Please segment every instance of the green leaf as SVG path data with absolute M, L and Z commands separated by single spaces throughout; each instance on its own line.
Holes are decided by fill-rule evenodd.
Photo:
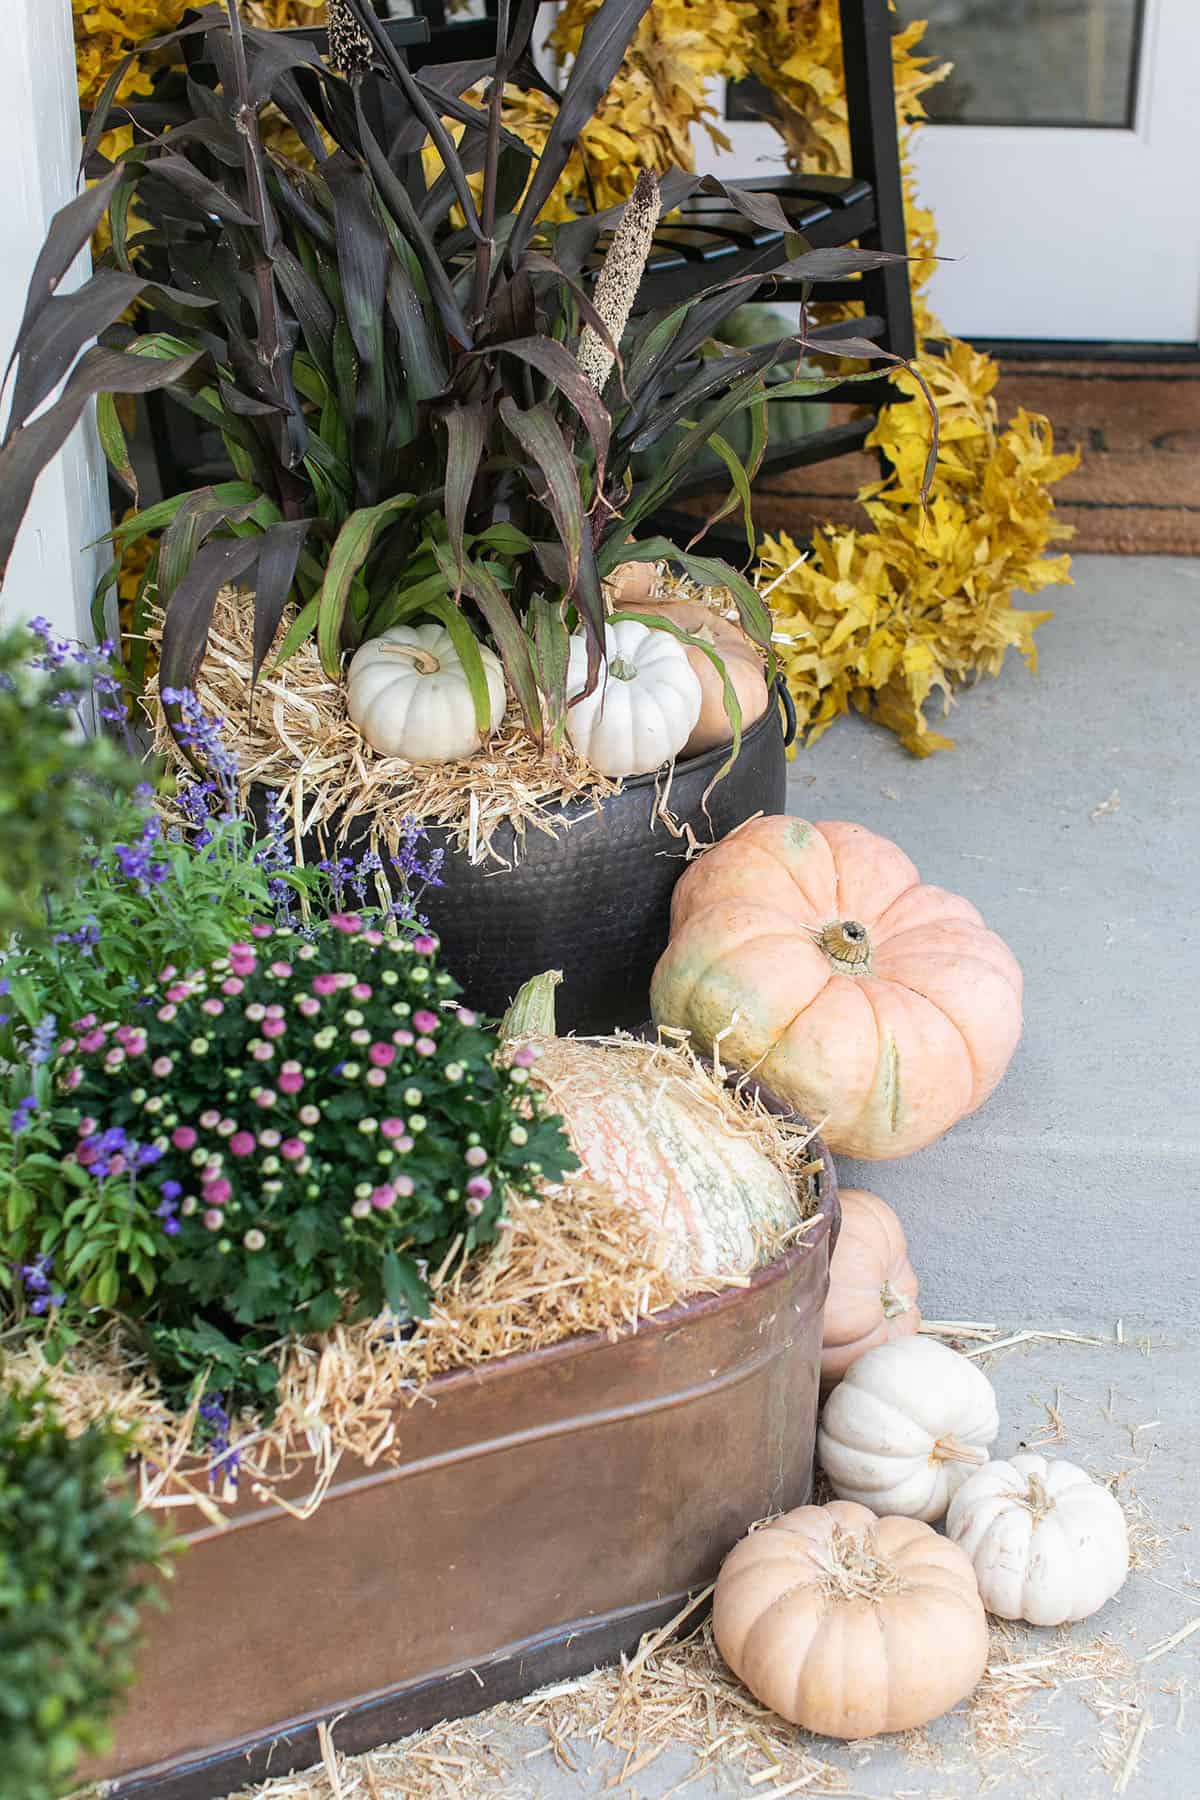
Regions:
M 115 398 L 112 394 L 102 393 L 97 400 L 97 424 L 102 449 L 113 472 L 130 493 L 136 506 L 139 497 L 137 477 L 130 459 L 125 434 L 118 415 Z
M 477 728 L 483 737 L 491 730 L 491 696 L 479 645 L 468 623 L 453 600 L 443 592 L 442 596 L 426 601 L 423 609 L 439 621 L 447 631 L 461 662 L 472 698 Z
M 545 493 L 539 496 L 550 512 L 567 555 L 567 590 L 573 591 L 578 573 L 585 529 L 585 516 L 575 461 L 565 441 L 561 427 L 545 402 L 523 411 L 506 394 L 499 402 L 498 413 L 504 425 L 527 455 L 531 457 L 545 481 Z M 537 482 L 530 481 L 531 490 L 537 495 Z
M 393 1249 L 384 1253 L 381 1265 L 381 1275 L 385 1297 L 393 1312 L 419 1317 L 423 1316 L 428 1306 L 428 1291 L 410 1257 L 398 1255 Z
M 547 700 L 551 717 L 551 738 L 555 747 L 562 743 L 566 721 L 566 694 L 570 639 L 563 616 L 562 604 L 535 593 L 531 601 L 535 656 L 540 687 Z
M 475 404 L 452 406 L 444 416 L 447 438 L 444 509 L 449 542 L 457 570 L 461 572 L 465 556 L 465 525 L 472 491 L 485 445 L 486 421 L 483 405 Z
M 342 1310 L 342 1302 L 333 1290 L 325 1290 L 314 1298 L 307 1307 L 305 1317 L 306 1328 L 315 1332 L 327 1330 L 334 1324 Z
M 493 635 L 510 682 L 532 732 L 541 736 L 541 708 L 536 678 L 532 663 L 529 641 L 508 599 L 485 564 L 468 558 L 461 572 L 461 587 L 479 606 Z M 448 583 L 454 584 L 458 574 L 448 547 L 435 542 L 435 553 Z
M 379 527 L 395 513 L 408 509 L 415 503 L 415 497 L 408 493 L 393 496 L 371 507 L 360 509 L 350 515 L 341 529 L 330 553 L 323 584 L 317 600 L 317 638 L 322 664 L 332 678 L 340 673 L 341 637 L 352 581 L 368 555 Z

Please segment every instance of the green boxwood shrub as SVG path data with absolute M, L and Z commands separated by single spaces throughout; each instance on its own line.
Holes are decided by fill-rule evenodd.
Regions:
M 133 1677 L 141 1607 L 155 1589 L 151 1571 L 164 1557 L 164 1540 L 151 1517 L 135 1512 L 131 1492 L 121 1483 L 128 1442 L 114 1426 L 91 1425 L 81 1436 L 69 1437 L 46 1396 L 0 1389 L 0 1800 L 50 1800 L 73 1786 L 80 1757 L 108 1745 L 109 1721 L 120 1696 Z

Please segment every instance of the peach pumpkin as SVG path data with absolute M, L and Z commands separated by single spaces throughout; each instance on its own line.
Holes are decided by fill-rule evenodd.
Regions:
M 672 601 L 666 597 L 634 600 L 626 598 L 618 602 L 623 609 L 645 615 L 658 615 L 690 633 L 702 637 L 719 654 L 738 700 L 743 732 L 766 712 L 769 695 L 763 664 L 763 654 L 738 624 L 702 602 Z M 702 686 L 701 714 L 681 754 L 691 757 L 729 742 L 732 735 L 722 675 L 705 651 L 695 646 L 686 646 L 688 659 Z
M 845 1189 L 840 1192 L 841 1228 L 831 1260 L 829 1293 L 825 1304 L 821 1361 L 822 1383 L 828 1386 L 841 1379 L 853 1363 L 870 1348 L 917 1332 L 921 1317 L 917 1301 L 919 1281 L 909 1261 L 904 1231 L 894 1211 L 880 1197 L 866 1190 Z
M 966 899 L 921 882 L 914 864 L 896 845 L 858 825 L 775 816 L 756 820 L 715 847 L 687 870 L 673 892 L 670 939 L 652 977 L 651 1002 L 655 1023 L 689 1029 L 695 1049 L 710 1054 L 715 1043 L 726 1067 L 746 1069 L 817 1126 L 833 1151 L 866 1159 L 896 1158 L 924 1147 L 984 1101 L 1000 1080 L 1020 1037 L 1022 976 L 1013 954 Z
M 745 1538 L 733 1549 L 720 1571 L 713 1603 L 713 1633 L 724 1660 L 756 1697 L 788 1721 L 825 1736 L 853 1740 L 915 1728 L 941 1715 L 972 1691 L 984 1672 L 988 1651 L 987 1622 L 971 1562 L 964 1552 L 918 1520 L 877 1516 L 854 1502 L 800 1507 Z

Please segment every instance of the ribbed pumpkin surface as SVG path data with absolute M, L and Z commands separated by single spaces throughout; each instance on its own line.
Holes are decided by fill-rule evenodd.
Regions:
M 590 1176 L 637 1199 L 663 1233 L 663 1264 L 680 1273 L 730 1273 L 750 1268 L 760 1261 L 763 1247 L 801 1219 L 794 1183 L 756 1147 L 748 1126 L 746 1135 L 736 1134 L 722 1114 L 680 1076 L 665 1075 L 618 1048 L 568 1039 L 538 1039 L 533 1076 L 549 1093 Z

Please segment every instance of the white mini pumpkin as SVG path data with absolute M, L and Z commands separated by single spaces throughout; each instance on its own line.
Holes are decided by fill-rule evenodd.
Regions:
M 466 673 L 448 631 L 433 623 L 414 626 L 395 626 L 363 644 L 352 659 L 348 673 L 347 709 L 350 717 L 368 743 L 382 754 L 419 762 L 442 763 L 470 756 L 480 747 L 481 739 Z M 494 653 L 481 645 L 480 650 L 490 701 L 489 730 L 496 730 L 506 710 L 506 690 L 502 665 Z
M 852 1365 L 825 1405 L 818 1434 L 818 1455 L 837 1497 L 865 1505 L 878 1515 L 902 1515 L 933 1523 L 943 1516 L 953 1494 L 973 1470 L 983 1465 L 1000 1427 L 994 1391 L 988 1379 L 972 1362 L 930 1338 L 914 1337 L 883 1344 L 867 1352 Z
M 576 700 L 586 686 L 587 648 L 583 633 L 575 633 L 570 640 L 567 682 L 568 730 L 573 745 L 593 768 L 613 778 L 651 772 L 684 749 L 700 715 L 703 697 L 701 682 L 690 664 L 685 647 L 669 633 L 632 621 L 622 621 L 605 627 L 607 663 L 592 694 Z
M 1129 1567 L 1128 1531 L 1124 1512 L 1113 1495 L 1074 1464 L 1027 1453 L 989 1463 L 966 1480 L 951 1500 L 945 1531 L 972 1559 L 985 1608 L 1000 1617 L 1047 1627 L 1086 1619 L 1113 1597 L 1124 1581 Z

